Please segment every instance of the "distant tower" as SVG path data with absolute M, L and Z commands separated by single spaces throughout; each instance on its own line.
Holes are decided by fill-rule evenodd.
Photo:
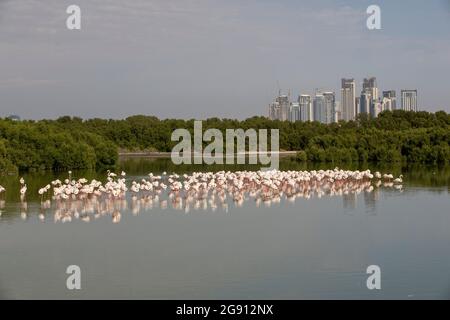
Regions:
M 324 104 L 325 118 L 325 123 L 329 124 L 333 122 L 335 122 L 336 107 L 335 94 L 334 92 L 323 92 L 324 101 L 325 105 Z
M 289 115 L 289 119 L 291 122 L 300 121 L 301 119 L 300 111 L 300 107 L 298 102 L 293 102 L 290 104 Z
M 289 116 L 289 110 L 290 104 L 289 99 L 287 95 L 279 95 L 276 99 L 276 101 L 279 105 L 280 111 L 280 119 L 278 119 L 284 121 L 288 120 Z
M 325 104 L 325 99 L 322 93 L 320 92 L 316 92 L 313 102 L 313 120 L 316 121 L 323 123 L 326 123 Z
M 281 116 L 280 107 L 278 103 L 279 102 L 274 102 L 269 105 L 269 119 L 272 120 L 280 120 Z
M 418 111 L 417 94 L 417 90 L 401 90 L 401 106 L 402 110 L 409 111 Z
M 372 103 L 370 105 L 369 112 L 371 117 L 376 118 L 382 110 L 382 103 L 378 101 L 372 101 Z
M 356 115 L 360 113 L 360 97 L 356 97 L 355 100 L 355 113 Z
M 375 77 L 371 77 L 369 78 L 364 78 L 363 83 L 363 87 L 362 91 L 365 91 L 370 93 L 373 101 L 378 101 L 379 98 L 377 84 L 376 79 Z
M 349 121 L 354 119 L 356 115 L 355 99 L 356 89 L 355 83 L 354 79 L 348 79 L 342 78 L 341 81 L 341 118 L 346 121 Z
M 392 111 L 393 110 L 397 109 L 396 100 L 396 91 L 394 90 L 390 90 L 386 91 L 383 91 L 383 98 L 387 98 L 390 99 L 391 107 Z
M 310 95 L 303 94 L 298 97 L 298 101 L 300 110 L 300 117 L 301 121 L 314 121 L 313 117 L 312 100 Z
M 393 101 L 392 99 L 387 97 L 383 97 L 382 102 L 381 100 L 382 106 L 382 111 L 390 111 L 394 110 L 393 107 Z
M 359 104 L 360 108 L 359 113 L 370 113 L 370 107 L 372 103 L 372 96 L 368 89 L 366 90 L 361 93 L 360 101 Z

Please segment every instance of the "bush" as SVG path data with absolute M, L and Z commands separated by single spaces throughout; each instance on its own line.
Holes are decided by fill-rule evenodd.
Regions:
M 305 162 L 309 159 L 307 159 L 307 155 L 305 151 L 303 150 L 296 152 L 296 161 L 301 162 Z

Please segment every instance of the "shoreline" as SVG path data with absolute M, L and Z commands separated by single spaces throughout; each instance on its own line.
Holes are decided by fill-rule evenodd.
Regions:
M 120 152 L 118 153 L 119 157 L 135 157 L 156 158 L 170 158 L 171 156 L 171 152 Z M 250 152 L 238 153 L 234 153 L 234 156 L 241 155 L 243 154 L 247 156 L 251 155 L 268 154 L 274 154 L 276 153 L 281 157 L 296 155 L 298 151 L 283 151 L 273 152 L 267 151 L 269 152 Z M 221 154 L 224 158 L 227 154 Z M 194 152 L 190 154 L 195 157 Z M 197 155 L 200 156 L 204 156 L 202 155 Z

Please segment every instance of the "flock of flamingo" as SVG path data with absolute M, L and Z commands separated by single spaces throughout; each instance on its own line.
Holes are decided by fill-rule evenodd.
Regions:
M 127 182 L 126 173 L 122 171 L 120 175 L 108 171 L 105 183 L 94 179 L 89 182 L 86 178 L 72 179 L 72 171 L 68 172 L 68 178 L 63 181 L 57 179 L 37 190 L 41 200 L 39 219 L 45 220 L 45 212 L 54 205 L 54 221 L 71 222 L 73 218 L 88 222 L 92 215 L 96 218 L 107 215 L 111 216 L 114 223 L 120 222 L 121 216 L 120 211 L 130 209 L 133 214 L 137 214 L 143 209 L 147 210 L 157 206 L 165 210 L 170 202 L 173 209 L 182 210 L 187 213 L 192 209 L 216 209 L 220 207 L 227 211 L 230 198 L 238 208 L 247 200 L 255 200 L 256 206 L 280 203 L 282 199 L 293 202 L 298 198 L 305 198 L 354 194 L 372 191 L 380 186 L 402 190 L 402 175 L 397 178 L 390 174 L 373 173 L 369 170 L 361 171 L 352 171 L 336 168 L 332 170 L 294 171 L 272 170 L 268 171 L 206 172 L 196 172 L 180 175 L 174 173 L 169 175 L 165 172 L 160 175 L 150 174 L 138 181 Z M 27 218 L 27 204 L 26 200 L 27 186 L 24 179 L 20 178 L 21 213 L 23 218 Z M 0 185 L 0 197 L 7 191 Z M 0 201 L 0 210 L 4 205 L 4 199 Z

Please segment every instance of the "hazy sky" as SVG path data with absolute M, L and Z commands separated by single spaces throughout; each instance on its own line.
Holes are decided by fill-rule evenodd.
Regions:
M 336 91 L 339 100 L 340 77 L 355 77 L 359 93 L 365 76 L 376 76 L 380 90 L 393 89 L 411 88 L 419 90 L 419 108 L 427 110 L 450 110 L 450 0 L 415 1 L 411 0 L 284 1 L 252 0 L 128 0 L 0 0 L 0 116 L 17 114 L 24 118 L 53 118 L 63 115 L 87 117 L 121 118 L 135 114 L 155 115 L 161 118 L 204 118 L 212 116 L 238 118 L 267 114 L 267 107 L 278 91 L 277 80 L 285 93 L 289 88 L 295 97 L 300 93 L 312 93 L 316 87 Z M 82 29 L 74 32 L 66 28 L 66 7 L 71 4 L 80 5 L 82 12 Z M 369 31 L 366 27 L 366 9 L 371 3 L 381 6 L 382 30 Z

